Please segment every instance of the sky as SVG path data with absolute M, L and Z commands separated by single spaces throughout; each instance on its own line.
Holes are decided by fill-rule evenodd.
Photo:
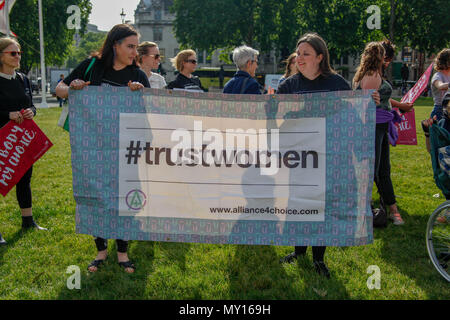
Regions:
M 91 0 L 92 6 L 92 10 L 89 19 L 89 23 L 97 25 L 98 29 L 104 31 L 109 31 L 113 26 L 122 22 L 120 14 L 123 8 L 126 15 L 125 20 L 130 20 L 134 23 L 134 12 L 138 5 L 141 0 Z

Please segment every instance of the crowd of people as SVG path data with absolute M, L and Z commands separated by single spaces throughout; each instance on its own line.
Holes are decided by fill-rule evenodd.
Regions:
M 401 225 L 405 223 L 400 214 L 396 202 L 391 176 L 389 143 L 392 138 L 392 127 L 398 115 L 391 107 L 398 107 L 402 113 L 412 110 L 413 104 L 400 102 L 392 99 L 392 85 L 386 77 L 385 70 L 393 60 L 395 48 L 391 41 L 369 42 L 362 53 L 359 66 L 351 85 L 331 67 L 327 43 L 316 33 L 307 33 L 298 40 L 295 52 L 290 55 L 286 61 L 286 71 L 281 79 L 277 90 L 277 94 L 299 94 L 315 92 L 367 89 L 376 89 L 372 97 L 376 105 L 375 154 L 375 168 L 374 181 L 380 194 L 380 206 L 389 210 L 389 216 L 395 225 Z M 77 66 L 68 77 L 61 79 L 56 88 L 56 95 L 61 99 L 68 99 L 69 89 L 80 90 L 89 85 L 99 86 L 104 85 L 127 87 L 133 91 L 148 88 L 196 91 L 205 91 L 199 78 L 193 75 L 197 66 L 197 56 L 194 50 L 182 50 L 171 61 L 178 74 L 174 80 L 166 84 L 164 77 L 153 71 L 157 70 L 162 58 L 157 43 L 145 41 L 139 44 L 139 34 L 131 25 L 121 24 L 113 27 L 109 32 L 101 48 Z M 11 120 L 20 124 L 24 119 L 32 119 L 36 113 L 36 109 L 33 105 L 29 81 L 25 75 L 17 71 L 20 66 L 21 53 L 20 46 L 15 39 L 1 38 L 0 43 L 0 126 Z M 262 88 L 255 78 L 258 62 L 259 51 L 244 45 L 233 50 L 233 61 L 238 69 L 233 78 L 226 83 L 223 89 L 224 94 L 263 94 Z M 432 78 L 431 85 L 435 105 L 429 120 L 422 123 L 426 129 L 433 123 L 444 117 L 439 123 L 448 130 L 450 126 L 449 114 L 447 108 L 443 109 L 444 94 L 448 90 L 450 79 L 450 49 L 444 49 L 438 54 L 435 65 L 436 73 Z M 37 225 L 32 216 L 31 193 L 30 183 L 32 167 L 16 186 L 17 199 L 21 210 L 24 228 L 46 229 Z M 94 241 L 98 254 L 88 267 L 89 272 L 97 272 L 108 256 L 108 240 L 95 236 Z M 127 255 L 128 241 L 116 239 L 119 265 L 128 273 L 133 273 L 136 267 Z M 329 271 L 324 261 L 326 246 L 312 246 L 314 268 L 320 274 L 330 278 Z M 307 246 L 296 246 L 293 252 L 279 261 L 283 263 L 289 263 L 306 254 Z M 0 233 L 0 245 L 6 243 Z

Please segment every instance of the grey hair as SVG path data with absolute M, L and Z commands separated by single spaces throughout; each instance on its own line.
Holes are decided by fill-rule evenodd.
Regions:
M 259 55 L 259 51 L 247 46 L 243 45 L 243 46 L 238 47 L 233 50 L 233 60 L 238 69 L 243 70 L 246 66 L 246 65 L 249 60 L 253 60 Z

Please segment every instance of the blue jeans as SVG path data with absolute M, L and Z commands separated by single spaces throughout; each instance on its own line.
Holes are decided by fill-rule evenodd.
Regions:
M 434 107 L 430 115 L 430 119 L 431 117 L 432 119 L 435 114 L 437 117 L 437 121 L 439 121 L 443 116 L 443 109 L 442 105 L 434 105 Z

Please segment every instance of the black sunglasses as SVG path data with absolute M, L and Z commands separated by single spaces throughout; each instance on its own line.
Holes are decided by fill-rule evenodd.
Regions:
M 22 54 L 22 52 L 20 51 L 5 51 L 1 53 L 8 53 L 13 57 L 15 57 L 17 55 L 21 56 Z
M 186 62 L 194 64 L 197 64 L 197 60 L 193 59 L 188 59 L 190 60 L 185 60 Z
M 159 54 L 149 54 L 148 56 L 154 57 L 155 60 L 163 57 Z

